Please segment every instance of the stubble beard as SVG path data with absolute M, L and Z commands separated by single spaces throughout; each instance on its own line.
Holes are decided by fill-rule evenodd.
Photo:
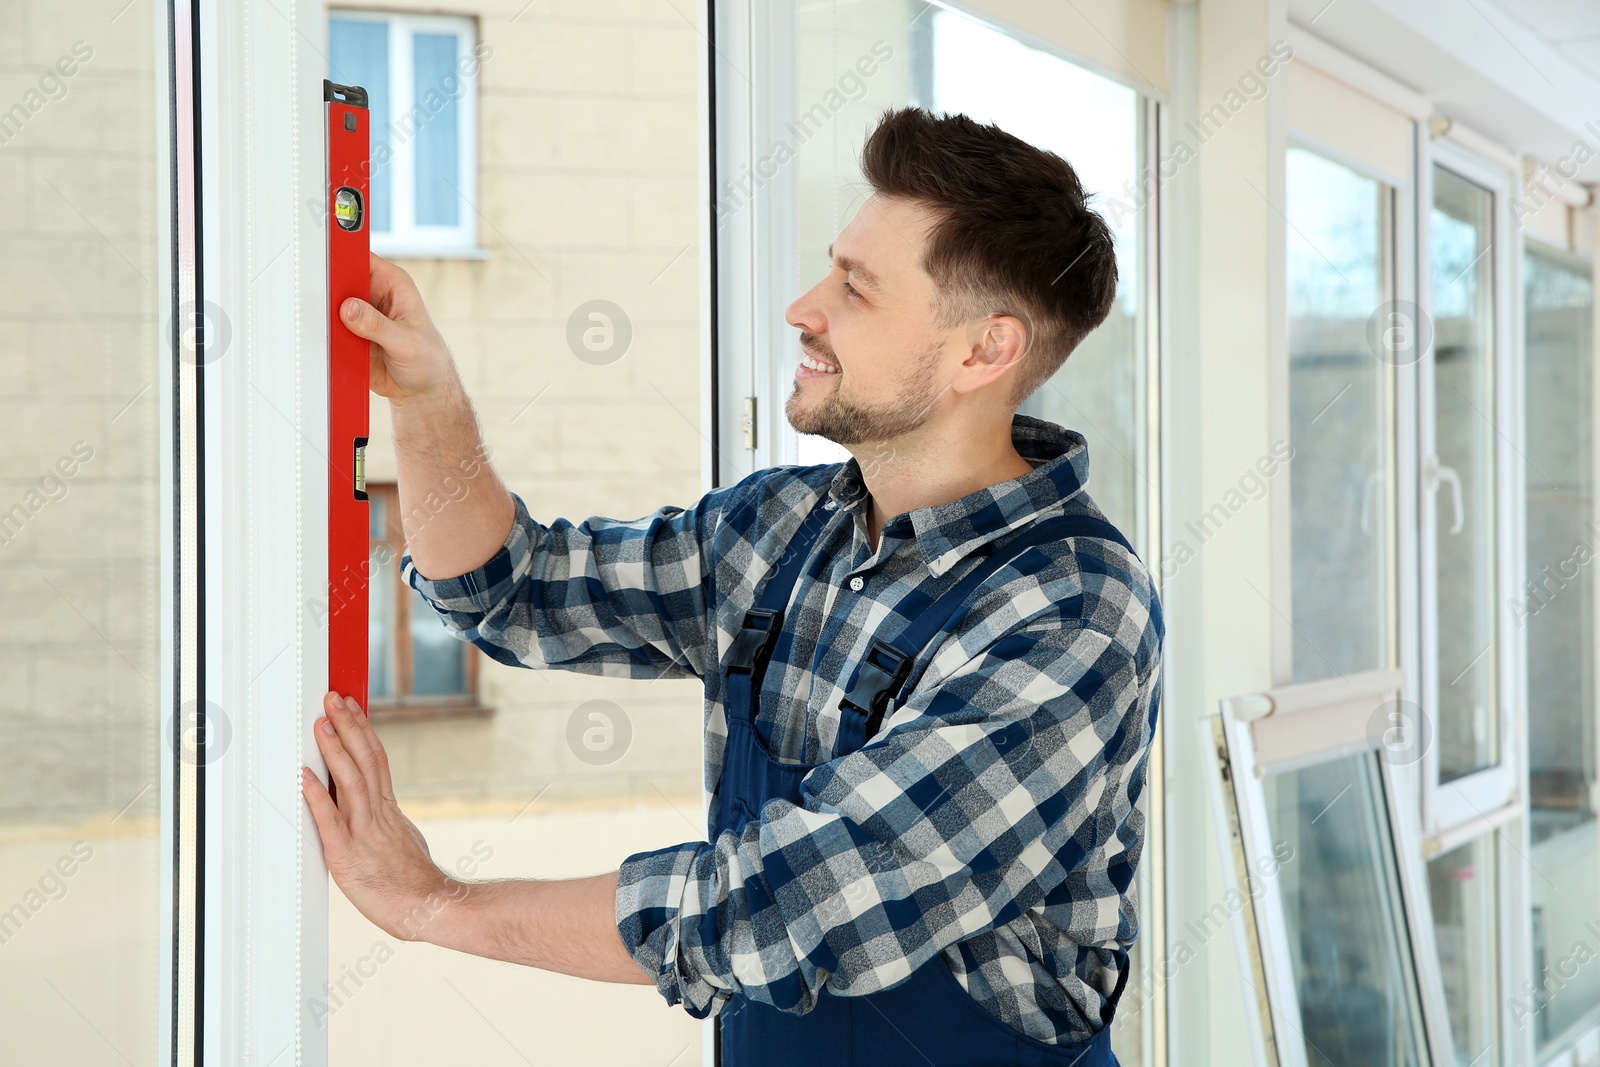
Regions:
M 940 350 L 936 346 L 916 355 L 898 398 L 883 405 L 873 406 L 841 395 L 842 380 L 830 391 L 806 405 L 801 399 L 803 385 L 797 380 L 785 406 L 786 418 L 797 432 L 817 435 L 843 446 L 887 442 L 916 430 L 930 418 L 940 391 L 934 385 Z M 838 363 L 832 352 L 820 357 Z

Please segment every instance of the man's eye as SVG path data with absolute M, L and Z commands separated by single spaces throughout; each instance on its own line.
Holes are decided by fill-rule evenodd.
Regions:
M 845 290 L 848 296 L 860 299 L 860 295 L 847 280 L 843 284 Z

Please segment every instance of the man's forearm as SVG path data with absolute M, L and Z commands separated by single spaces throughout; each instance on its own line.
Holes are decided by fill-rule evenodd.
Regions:
M 439 393 L 390 403 L 398 473 L 399 501 L 405 541 L 418 572 L 430 579 L 451 578 L 478 568 L 494 556 L 509 534 L 514 513 L 514 501 L 489 464 L 472 406 L 457 376 L 451 373 L 449 386 Z
M 497 880 L 482 882 L 450 881 L 439 897 L 418 909 L 414 934 L 420 939 L 446 948 L 597 981 L 649 985 L 652 981 L 626 951 L 615 924 L 616 871 L 589 877 L 558 880 Z

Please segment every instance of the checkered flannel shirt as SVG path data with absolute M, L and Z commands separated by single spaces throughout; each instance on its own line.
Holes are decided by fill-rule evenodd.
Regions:
M 913 589 L 935 597 L 975 565 L 973 549 L 1054 513 L 1082 511 L 1105 517 L 1087 494 L 1088 456 L 1082 434 L 1018 413 L 1011 433 L 1032 472 L 886 522 L 876 553 L 866 538 L 867 493 L 858 462 L 766 468 L 687 507 L 667 506 L 633 522 L 601 517 L 538 524 L 514 493 L 515 521 L 502 549 L 478 571 L 429 581 L 404 554 L 401 573 L 434 607 L 448 630 L 505 664 L 629 678 L 692 677 L 704 682 L 705 786 L 716 790 L 725 740 L 723 661 L 763 578 L 783 555 L 801 519 L 818 505 L 831 510 L 818 544 L 827 561 L 818 581 L 801 578 L 786 618 L 793 642 L 769 663 L 759 729 L 780 760 L 821 763 L 803 779 L 800 804 L 774 797 L 742 831 L 628 856 L 621 864 L 614 914 L 624 945 L 668 1001 L 703 1019 L 737 997 L 807 1012 L 823 988 L 836 995 L 864 995 L 897 984 L 921 966 L 946 966 L 980 1006 L 1022 1033 L 1051 1044 L 1082 1040 L 1096 1031 L 1138 927 L 1133 875 L 1146 837 L 1139 799 L 1159 700 L 1163 619 L 1151 575 L 1136 556 L 1102 538 L 1054 542 L 997 571 L 915 663 L 916 686 L 863 748 L 831 759 L 844 687 L 873 635 L 891 637 L 908 622 L 893 609 Z M 752 915 L 751 897 L 770 903 Z

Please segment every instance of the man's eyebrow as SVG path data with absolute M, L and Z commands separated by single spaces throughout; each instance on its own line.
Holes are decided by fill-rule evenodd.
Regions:
M 866 288 L 880 295 L 886 291 L 879 277 L 859 261 L 846 257 L 839 257 L 835 259 L 833 255 L 833 246 L 830 242 L 827 252 L 829 260 L 848 273 L 854 273 Z

